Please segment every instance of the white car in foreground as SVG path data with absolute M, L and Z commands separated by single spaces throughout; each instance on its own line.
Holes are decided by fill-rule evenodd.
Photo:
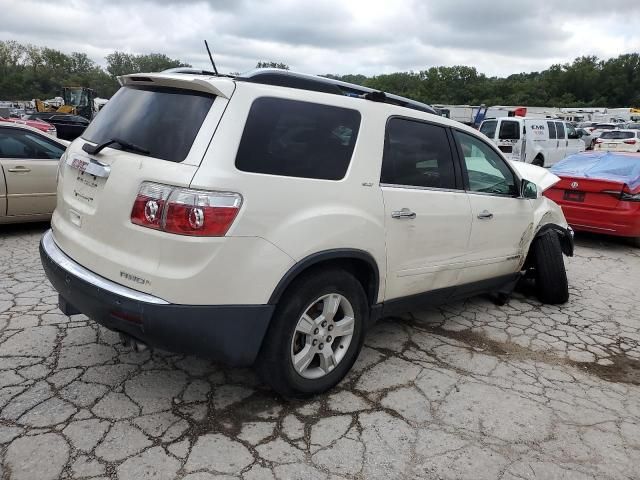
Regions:
M 41 256 L 46 274 L 60 295 L 60 307 L 66 314 L 83 313 L 103 325 L 137 341 L 175 351 L 195 353 L 235 365 L 254 365 L 265 381 L 284 396 L 303 396 L 322 392 L 336 385 L 347 373 L 360 352 L 366 330 L 383 315 L 487 292 L 506 298 L 522 276 L 530 272 L 542 302 L 563 303 L 569 294 L 562 253 L 573 254 L 572 232 L 558 206 L 540 194 L 559 179 L 540 167 L 507 161 L 493 144 L 473 129 L 433 114 L 429 106 L 342 82 L 277 70 L 258 70 L 236 78 L 177 73 L 136 74 L 120 77 L 122 87 L 61 159 L 58 201 L 50 230 L 41 241 Z

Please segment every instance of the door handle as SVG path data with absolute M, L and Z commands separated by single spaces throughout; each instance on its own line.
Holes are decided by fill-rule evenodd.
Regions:
M 402 208 L 402 209 L 398 211 L 394 211 L 391 213 L 391 217 L 397 219 L 412 219 L 416 218 L 416 213 L 411 211 L 407 208 Z
M 477 218 L 482 220 L 491 219 L 493 218 L 493 214 L 490 212 L 486 210 L 483 211 L 477 215 Z
M 9 172 L 18 173 L 26 173 L 31 171 L 31 169 L 27 167 L 22 166 L 18 166 L 13 168 L 8 169 Z

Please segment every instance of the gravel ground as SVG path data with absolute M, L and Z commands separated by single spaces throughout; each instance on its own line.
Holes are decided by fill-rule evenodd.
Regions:
M 258 382 L 250 370 L 226 369 L 198 358 L 158 352 L 134 352 L 120 345 L 117 336 L 81 316 L 65 317 L 56 308 L 57 298 L 41 270 L 37 247 L 45 225 L 1 227 L 0 237 L 0 477 L 4 480 L 75 478 L 146 479 L 385 479 L 629 479 L 640 478 L 640 317 L 636 301 L 640 284 L 640 251 L 619 240 L 594 236 L 578 236 L 576 256 L 567 261 L 571 292 L 569 304 L 544 307 L 525 291 L 518 293 L 506 306 L 498 307 L 483 297 L 382 321 L 368 336 L 367 343 L 349 377 L 336 389 L 311 401 L 287 403 Z

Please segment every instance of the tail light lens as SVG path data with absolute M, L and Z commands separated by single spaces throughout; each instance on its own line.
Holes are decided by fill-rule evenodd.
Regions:
M 224 236 L 235 219 L 242 203 L 241 194 L 229 192 L 214 192 L 167 186 L 148 182 L 143 182 L 132 207 L 131 218 L 132 223 L 142 226 L 176 234 L 199 236 Z
M 640 192 L 632 193 L 628 185 L 625 184 L 623 187 L 620 198 L 620 200 L 625 201 L 629 201 L 640 202 Z
M 634 145 L 636 144 L 636 140 L 635 139 L 632 139 L 628 140 L 624 140 L 624 143 L 627 144 Z
M 604 142 L 605 141 L 600 138 L 597 138 L 595 141 L 595 143 L 600 144 Z

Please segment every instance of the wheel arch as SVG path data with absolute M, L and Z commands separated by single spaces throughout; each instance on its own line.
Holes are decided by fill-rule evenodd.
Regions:
M 347 269 L 361 282 L 371 306 L 376 305 L 380 286 L 380 275 L 377 263 L 372 255 L 366 251 L 355 249 L 331 249 L 312 254 L 299 261 L 287 271 L 275 288 L 270 297 L 268 303 L 273 305 L 277 304 L 280 299 L 289 286 L 302 274 L 312 269 L 317 268 L 336 266 Z
M 573 256 L 574 250 L 574 239 L 573 230 L 569 227 L 565 227 L 551 222 L 543 225 L 538 229 L 531 240 L 523 267 L 527 267 L 531 265 L 533 253 L 531 247 L 536 240 L 542 236 L 552 232 L 558 235 L 563 253 L 569 257 Z

